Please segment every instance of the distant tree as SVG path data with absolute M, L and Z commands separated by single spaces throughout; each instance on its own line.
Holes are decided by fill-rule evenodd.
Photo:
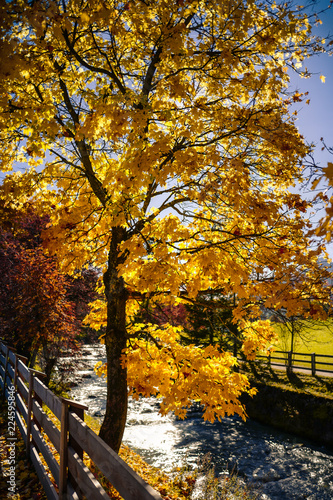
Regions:
M 198 295 L 196 300 L 189 304 L 184 305 L 188 314 L 187 321 L 184 329 L 186 336 L 182 338 L 186 342 L 192 342 L 198 345 L 218 344 L 224 350 L 232 351 L 236 358 L 238 350 L 242 343 L 240 331 L 233 317 L 233 311 L 236 305 L 235 297 L 225 297 L 220 293 L 207 292 Z
M 185 326 L 187 322 L 187 313 L 186 306 L 183 304 L 171 305 L 158 303 L 158 301 L 151 302 L 148 298 L 140 303 L 140 307 L 135 316 L 134 321 L 137 322 L 141 321 L 162 326 L 168 323 L 174 326 Z
M 68 277 L 58 270 L 56 259 L 45 255 L 42 245 L 41 233 L 48 219 L 37 216 L 31 209 L 22 213 L 7 210 L 3 208 L 0 223 L 0 335 L 6 341 L 17 348 L 17 352 L 28 357 L 29 366 L 33 367 L 38 354 L 41 365 L 47 376 L 46 383 L 50 381 L 51 375 L 62 354 L 74 356 L 78 348 L 77 336 L 80 331 L 75 310 L 75 303 L 70 301 L 68 297 Z
M 89 267 L 77 271 L 72 275 L 67 275 L 67 290 L 66 297 L 74 306 L 74 310 L 76 318 L 79 324 L 80 333 L 79 336 L 85 343 L 92 343 L 98 341 L 98 337 L 103 333 L 103 329 L 96 330 L 87 325 L 84 324 L 84 320 L 90 311 L 90 303 L 96 300 L 100 297 L 96 290 L 100 273 L 97 269 Z
M 321 315 L 316 317 L 316 313 L 318 310 L 315 304 L 309 305 L 309 314 L 306 318 L 304 315 L 294 315 L 288 316 L 285 310 L 274 311 L 271 319 L 277 323 L 279 341 L 281 342 L 284 351 L 288 351 L 293 359 L 298 349 L 301 344 L 306 345 L 311 342 L 312 344 L 315 338 L 319 338 L 314 332 L 325 330 L 333 335 L 333 328 L 330 321 L 320 319 Z M 292 372 L 292 367 L 288 367 L 289 371 Z M 320 343 L 320 339 L 317 339 L 318 343 Z
M 198 294 L 195 300 L 174 305 L 161 304 L 155 301 L 151 302 L 149 299 L 141 302 L 139 312 L 135 315 L 134 322 L 142 322 L 162 326 L 168 324 L 175 326 L 181 326 L 184 331 L 181 335 L 181 342 L 198 346 L 218 345 L 221 349 L 233 351 L 234 356 L 237 356 L 238 349 L 241 345 L 241 335 L 237 325 L 233 319 L 233 310 L 236 304 L 235 298 L 226 298 L 220 293 L 206 292 Z
M 291 352 L 292 357 L 300 344 L 312 341 L 315 336 L 314 332 L 319 329 L 327 328 L 328 332 L 332 329 L 329 319 L 332 307 L 332 293 L 331 289 L 332 279 L 332 269 L 328 261 L 314 255 L 314 264 L 310 267 L 305 263 L 300 267 L 295 267 L 293 274 L 293 280 L 284 285 L 289 288 L 289 304 L 281 300 L 283 293 L 283 289 L 279 292 L 269 301 L 262 301 L 259 297 L 259 302 L 266 316 L 273 322 L 280 326 L 279 331 L 279 338 L 284 345 L 284 350 Z M 294 307 L 293 304 L 302 304 L 302 307 Z M 274 275 L 271 280 L 274 281 L 275 277 Z

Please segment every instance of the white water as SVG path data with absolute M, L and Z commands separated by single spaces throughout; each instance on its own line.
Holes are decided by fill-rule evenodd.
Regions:
M 199 409 L 193 408 L 185 421 L 179 421 L 172 415 L 162 418 L 158 413 L 158 401 L 153 398 L 136 401 L 130 399 L 127 424 L 124 435 L 124 442 L 139 453 L 148 462 L 167 471 L 178 465 L 184 465 L 184 460 L 195 467 L 200 457 L 210 452 L 217 475 L 233 468 L 248 482 L 254 482 L 259 490 L 261 500 L 333 500 L 333 452 L 301 438 L 281 432 L 271 427 L 262 425 L 250 420 L 244 423 L 239 418 L 225 418 L 222 423 L 211 424 L 204 422 Z M 80 384 L 72 389 L 71 398 L 88 405 L 90 414 L 102 417 L 105 408 L 106 394 L 106 383 L 104 379 L 97 377 L 93 370 L 95 363 L 100 360 L 105 361 L 103 346 L 98 345 L 85 347 L 84 361 L 88 365 L 76 374 Z

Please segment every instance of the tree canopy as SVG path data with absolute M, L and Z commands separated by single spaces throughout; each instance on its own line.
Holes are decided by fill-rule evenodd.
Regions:
M 242 329 L 244 353 L 252 356 L 269 341 L 273 333 L 267 322 L 261 321 L 258 302 L 298 312 L 306 295 L 320 293 L 321 283 L 310 278 L 320 250 L 313 247 L 307 233 L 307 203 L 290 189 L 303 177 L 302 161 L 309 150 L 295 125 L 289 106 L 303 100 L 303 94 L 288 91 L 289 69 L 302 72 L 303 59 L 323 49 L 322 41 L 311 38 L 311 22 L 304 8 L 274 1 L 156 0 L 104 1 L 64 0 L 15 0 L 1 3 L 0 166 L 7 173 L 0 194 L 8 203 L 31 199 L 41 214 L 48 213 L 52 224 L 43 234 L 45 248 L 56 253 L 64 268 L 72 271 L 90 263 L 104 270 L 103 283 L 107 305 L 97 304 L 93 321 L 106 324 L 107 365 L 98 369 L 108 375 L 107 409 L 100 435 L 118 451 L 126 419 L 127 385 L 135 396 L 153 394 L 162 397 L 162 411 L 174 410 L 182 417 L 194 398 L 202 402 L 209 420 L 233 413 L 246 414 L 238 399 L 242 391 L 251 391 L 246 377 L 233 371 L 234 357 L 211 346 L 204 349 L 181 345 L 178 327 L 131 324 L 137 301 L 148 296 L 175 303 L 194 299 L 200 291 L 222 292 L 226 298 L 237 294 L 238 304 L 232 314 Z M 304 281 L 304 265 L 308 274 Z

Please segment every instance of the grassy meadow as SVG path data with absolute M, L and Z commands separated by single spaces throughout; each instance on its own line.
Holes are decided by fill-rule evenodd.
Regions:
M 310 354 L 315 352 L 316 356 L 316 370 L 323 370 L 331 369 L 333 372 L 333 367 L 325 363 L 333 363 L 333 319 L 324 321 L 298 322 L 299 330 L 295 337 L 294 352 L 305 354 L 305 356 L 298 355 L 294 356 L 294 364 L 298 366 L 311 367 L 310 363 L 311 359 Z M 278 338 L 273 346 L 276 351 L 289 351 L 291 348 L 291 335 L 287 327 L 283 324 L 275 323 L 274 325 Z M 284 356 L 280 354 L 272 353 L 272 356 Z M 332 356 L 331 359 L 325 356 Z M 279 360 L 278 362 L 284 363 Z

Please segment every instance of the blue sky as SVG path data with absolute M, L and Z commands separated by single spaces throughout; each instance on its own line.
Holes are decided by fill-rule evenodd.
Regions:
M 328 161 L 333 161 L 333 156 L 326 151 L 322 153 L 321 149 L 322 145 L 320 141 L 321 137 L 323 137 L 327 145 L 333 147 L 333 57 L 326 54 L 318 56 L 315 56 L 305 62 L 304 66 L 306 66 L 313 75 L 308 79 L 301 78 L 296 75 L 291 75 L 291 88 L 297 88 L 303 92 L 309 91 L 309 94 L 305 100 L 310 97 L 310 105 L 302 104 L 298 107 L 298 119 L 296 123 L 300 131 L 307 141 L 317 143 L 315 158 L 325 167 Z M 333 37 L 333 2 L 332 7 L 326 12 L 319 16 L 323 24 L 316 26 L 313 32 L 323 37 L 330 33 Z M 322 9 L 329 5 L 329 0 L 320 0 L 319 5 Z M 320 75 L 325 76 L 325 84 L 320 79 Z M 315 6 L 316 11 L 319 6 Z
M 300 132 L 305 138 L 307 142 L 316 144 L 314 155 L 315 161 L 323 167 L 327 166 L 327 162 L 333 162 L 333 155 L 326 150 L 322 151 L 322 146 L 321 138 L 323 138 L 328 147 L 333 147 L 333 55 L 323 54 L 309 59 L 304 64 L 312 74 L 311 78 L 307 79 L 301 78 L 295 74 L 291 76 L 291 81 L 290 85 L 292 89 L 297 89 L 302 92 L 309 92 L 309 94 L 297 108 L 298 114 L 296 124 Z M 322 23 L 314 28 L 314 34 L 325 38 L 329 35 L 333 36 L 333 2 L 332 0 L 331 8 L 319 16 Z M 330 5 L 329 0 L 320 0 L 318 10 L 318 4 L 313 6 L 315 11 L 325 8 Z M 333 243 L 330 243 L 327 247 L 330 257 L 333 261 Z M 325 213 L 321 210 L 312 221 L 316 222 Z M 320 75 L 325 76 L 325 83 L 321 82 Z M 305 100 L 310 98 L 310 105 L 305 104 Z M 329 46 L 333 51 L 333 45 Z

